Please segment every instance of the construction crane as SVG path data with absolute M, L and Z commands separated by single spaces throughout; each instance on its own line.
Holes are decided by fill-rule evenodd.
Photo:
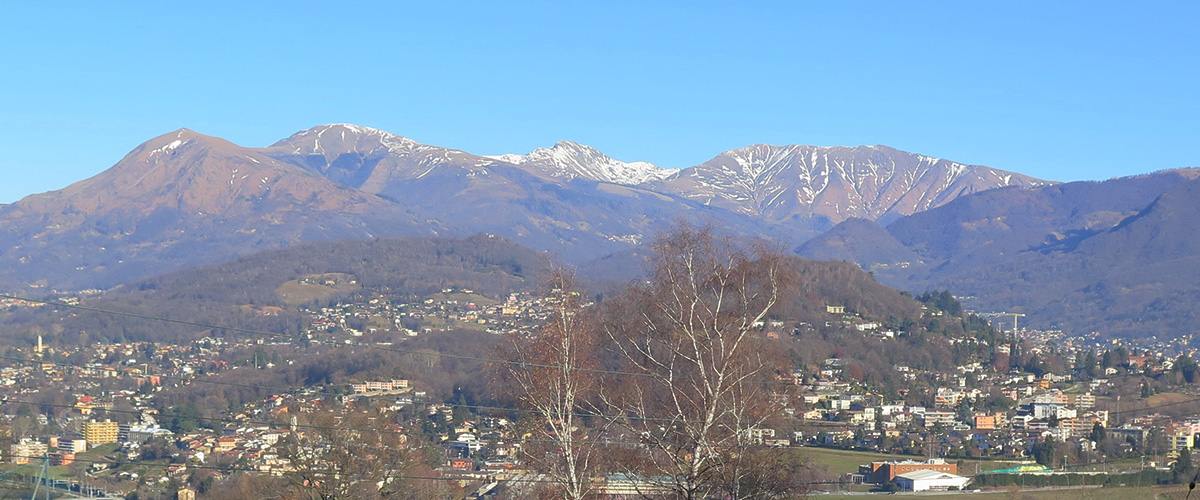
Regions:
M 998 315 L 1003 316 L 1012 316 L 1013 320 L 1013 326 L 1012 330 L 1014 334 L 1018 331 L 1018 317 L 1023 317 L 1027 316 L 1023 313 L 1016 313 L 1004 312 L 1002 313 L 998 313 Z
M 1023 313 L 1001 312 L 991 312 L 987 313 L 978 313 L 979 316 L 993 321 L 993 324 L 998 324 L 996 322 L 999 317 L 1011 316 L 1013 319 L 1012 333 L 1016 333 L 1018 330 L 1018 317 L 1022 317 L 1027 316 Z

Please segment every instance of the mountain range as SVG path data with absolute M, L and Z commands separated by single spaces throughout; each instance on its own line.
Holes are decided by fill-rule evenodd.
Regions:
M 0 283 L 1 287 L 106 288 L 166 271 L 222 261 L 259 250 L 291 246 L 302 242 L 394 236 L 496 234 L 570 262 L 584 262 L 634 247 L 670 220 L 688 219 L 725 226 L 742 235 L 766 235 L 799 243 L 852 216 L 889 221 L 947 203 L 966 194 L 1004 186 L 1033 187 L 1050 183 L 1017 174 L 926 157 L 880 146 L 834 147 L 759 145 L 728 151 L 707 162 L 681 170 L 664 169 L 645 162 L 622 163 L 586 146 L 566 141 L 522 155 L 484 156 L 426 144 L 376 129 L 336 123 L 301 131 L 266 148 L 249 148 L 184 129 L 149 140 L 106 171 L 57 191 L 33 195 L 0 209 Z
M 1141 337 L 1185 332 L 1198 318 L 1193 306 L 1200 298 L 1200 233 L 1193 230 L 1200 216 L 1200 170 L 1180 169 L 1100 182 L 1054 183 L 1015 173 L 904 152 L 884 146 L 835 147 L 754 145 L 727 151 L 702 164 L 678 170 L 616 160 L 588 146 L 566 141 L 525 154 L 482 155 L 426 144 L 376 129 L 337 123 L 304 130 L 264 148 L 249 148 L 184 129 L 146 141 L 105 172 L 55 191 L 33 195 L 0 208 L 0 289 L 33 293 L 47 289 L 107 288 L 175 270 L 220 263 L 240 256 L 310 242 L 418 236 L 498 235 L 576 266 L 589 278 L 631 279 L 647 253 L 642 244 L 658 230 L 679 219 L 715 225 L 735 237 L 765 237 L 795 245 L 801 257 L 854 262 L 888 286 L 911 291 L 949 289 L 975 310 L 1025 313 L 1028 326 Z

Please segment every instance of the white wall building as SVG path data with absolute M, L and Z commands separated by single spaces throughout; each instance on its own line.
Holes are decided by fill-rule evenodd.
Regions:
M 945 491 L 951 488 L 962 489 L 970 482 L 970 478 L 948 473 L 930 470 L 919 470 L 895 476 L 895 481 L 903 489 L 909 491 Z

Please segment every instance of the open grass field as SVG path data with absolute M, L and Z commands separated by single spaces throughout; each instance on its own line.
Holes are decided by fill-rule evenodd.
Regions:
M 455 301 L 460 304 L 474 303 L 480 306 L 488 306 L 497 304 L 500 302 L 475 293 L 469 293 L 458 291 L 446 293 L 436 293 L 432 294 L 427 297 L 437 302 L 442 302 Z
M 98 446 L 78 454 L 76 459 L 79 460 L 74 467 L 70 466 L 56 466 L 48 468 L 52 479 L 74 480 L 78 480 L 80 477 L 79 471 L 86 468 L 92 461 L 113 461 L 116 457 L 116 453 L 120 446 L 117 442 Z M 40 468 L 40 462 L 34 462 L 37 468 Z M 36 467 L 32 474 L 38 474 Z
M 306 304 L 316 300 L 327 300 L 333 297 L 349 294 L 360 289 L 360 285 L 350 283 L 355 279 L 352 275 L 340 273 L 326 273 L 306 276 L 300 279 L 285 282 L 278 287 L 276 292 L 287 305 L 297 305 Z M 334 285 L 325 284 L 327 280 Z
M 1187 485 L 1164 487 L 1156 486 L 1136 487 L 1036 490 L 1024 490 L 1010 489 L 975 492 L 897 493 L 898 496 L 918 496 L 942 499 L 1015 500 L 1185 500 L 1187 493 Z M 858 466 L 872 461 L 891 460 L 922 460 L 922 457 L 809 447 L 797 448 L 799 455 L 811 461 L 814 466 L 825 471 L 830 476 L 838 476 L 858 470 Z M 1003 461 L 986 461 L 964 460 L 961 475 L 974 475 L 977 463 L 981 472 L 1016 466 L 1021 462 Z M 850 492 L 863 493 L 872 489 L 866 485 L 846 486 Z M 827 493 L 814 493 L 810 498 L 820 498 L 828 496 L 840 496 L 838 492 L 832 491 Z M 1200 493 L 1192 493 L 1199 500 Z
M 1178 404 L 1187 401 L 1196 399 L 1196 396 L 1178 393 L 1161 393 L 1150 396 L 1146 401 L 1146 406 L 1160 406 L 1170 404 Z

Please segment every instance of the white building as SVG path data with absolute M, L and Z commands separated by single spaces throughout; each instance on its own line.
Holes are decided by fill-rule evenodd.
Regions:
M 69 439 L 59 438 L 57 445 L 57 450 L 61 453 L 80 453 L 87 450 L 87 443 L 85 439 Z
M 970 482 L 970 478 L 953 474 L 931 470 L 919 470 L 895 476 L 895 482 L 906 491 L 945 491 L 951 488 L 962 489 Z
M 34 460 L 39 460 L 47 454 L 49 449 L 47 443 L 28 438 L 22 438 L 19 442 L 11 445 L 10 450 L 10 457 L 13 464 L 27 464 Z

